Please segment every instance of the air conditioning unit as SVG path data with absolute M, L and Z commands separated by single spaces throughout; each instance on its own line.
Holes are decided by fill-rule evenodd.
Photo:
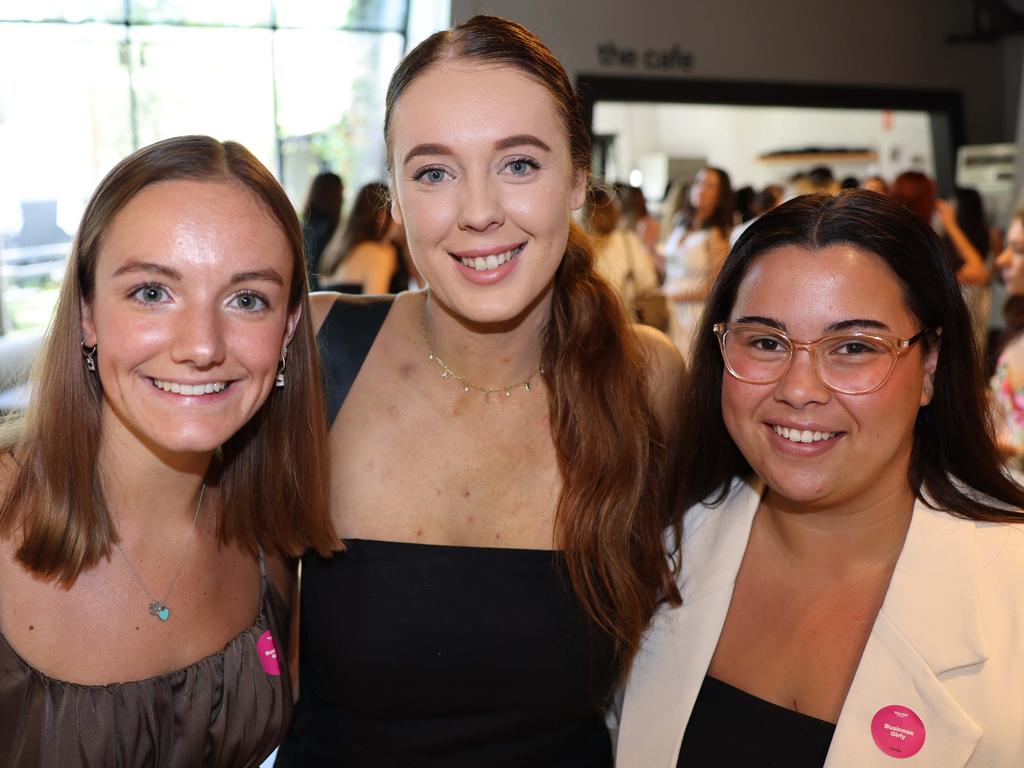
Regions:
M 999 144 L 965 145 L 958 148 L 956 171 L 956 186 L 975 188 L 983 198 L 988 216 L 993 223 L 1004 225 L 1012 213 L 1014 188 L 1016 175 L 1017 147 L 1012 142 Z

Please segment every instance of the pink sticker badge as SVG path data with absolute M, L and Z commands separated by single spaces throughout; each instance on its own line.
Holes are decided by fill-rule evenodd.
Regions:
M 261 666 L 268 675 L 277 676 L 281 675 L 280 663 L 278 659 L 278 652 L 274 640 L 270 631 L 265 631 L 256 644 L 256 648 Z
M 878 710 L 871 721 L 871 732 L 875 743 L 882 752 L 894 758 L 908 758 L 918 753 L 925 743 L 925 728 L 923 722 L 914 711 L 904 706 L 890 705 Z

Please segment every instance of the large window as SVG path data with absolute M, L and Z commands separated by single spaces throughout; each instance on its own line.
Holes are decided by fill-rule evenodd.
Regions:
M 161 138 L 188 133 L 202 133 L 243 143 L 277 174 L 298 210 L 313 175 L 327 168 L 341 174 L 349 191 L 384 175 L 383 102 L 387 81 L 405 49 L 410 0 L 5 0 L 0 5 L 0 229 L 0 317 L 4 334 L 36 332 L 49 321 L 73 235 L 85 203 L 102 176 L 125 154 Z

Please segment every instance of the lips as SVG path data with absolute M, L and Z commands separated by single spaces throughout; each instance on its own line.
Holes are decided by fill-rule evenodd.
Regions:
M 165 392 L 187 396 L 200 396 L 218 393 L 223 391 L 231 383 L 222 381 L 189 384 L 151 378 L 151 381 L 155 387 Z

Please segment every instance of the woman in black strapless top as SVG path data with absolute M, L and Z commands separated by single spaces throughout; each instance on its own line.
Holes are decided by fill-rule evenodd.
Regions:
M 329 559 L 307 556 L 302 567 L 300 694 L 293 728 L 279 754 L 278 766 L 609 766 L 613 759 L 603 709 L 658 602 L 676 596 L 662 543 L 667 422 L 682 374 L 680 357 L 664 336 L 631 326 L 610 287 L 593 273 L 591 249 L 569 218 L 583 200 L 590 160 L 589 135 L 565 72 L 539 40 L 515 23 L 479 16 L 420 44 L 400 65 L 389 88 L 386 122 L 393 216 L 406 228 L 410 253 L 429 290 L 384 298 L 314 295 L 320 346 L 327 370 L 332 462 L 331 510 L 345 549 Z

